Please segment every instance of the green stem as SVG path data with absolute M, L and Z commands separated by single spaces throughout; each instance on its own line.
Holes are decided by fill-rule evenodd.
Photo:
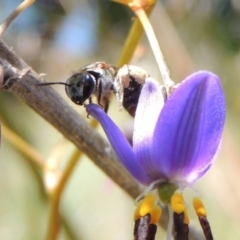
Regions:
M 118 60 L 117 62 L 117 66 L 121 67 L 122 66 L 125 64 L 128 64 L 131 60 L 135 51 L 136 48 L 144 32 L 144 30 L 140 21 L 139 18 L 135 18 L 134 22 L 125 41 L 123 49 L 121 55 Z M 150 7 L 149 7 L 145 14 L 149 15 L 152 12 L 154 5 Z
M 45 159 L 29 144 L 18 135 L 9 128 L 4 124 L 2 122 L 2 135 L 18 150 L 24 155 L 32 162 L 36 165 L 43 171 Z
M 171 80 L 169 70 L 165 61 L 157 39 L 151 24 L 146 13 L 145 13 L 144 9 L 140 8 L 136 10 L 135 11 L 135 12 L 142 24 L 144 28 L 145 32 L 147 36 L 154 55 L 157 63 L 159 67 L 164 83 L 165 86 L 167 90 L 167 92 L 169 88 L 174 85 L 174 82 Z
M 47 236 L 47 240 L 56 240 L 60 229 L 61 218 L 59 212 L 59 206 L 61 197 L 68 180 L 72 173 L 78 161 L 82 154 L 83 153 L 76 148 L 73 153 L 63 174 L 59 181 L 58 185 L 50 195 L 50 214 L 49 219 Z

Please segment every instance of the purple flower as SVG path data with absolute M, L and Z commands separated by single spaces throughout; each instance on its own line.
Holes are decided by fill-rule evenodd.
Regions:
M 225 118 L 225 100 L 219 78 L 215 74 L 205 71 L 199 71 L 186 78 L 164 103 L 160 86 L 157 81 L 151 78 L 147 78 L 141 92 L 135 117 L 133 139 L 133 148 L 128 142 L 125 137 L 116 125 L 102 109 L 98 105 L 92 104 L 86 106 L 88 113 L 98 120 L 102 126 L 112 146 L 120 161 L 131 174 L 136 179 L 143 184 L 148 186 L 155 181 L 176 183 L 184 186 L 193 183 L 203 175 L 212 165 L 221 140 Z

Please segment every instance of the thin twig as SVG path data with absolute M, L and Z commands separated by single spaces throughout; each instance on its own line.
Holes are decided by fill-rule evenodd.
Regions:
M 62 194 L 69 178 L 70 178 L 71 174 L 73 171 L 82 153 L 76 148 L 74 152 L 68 162 L 68 164 L 65 170 L 63 175 L 60 178 L 58 183 L 56 187 L 49 197 L 50 197 L 50 213 L 48 225 L 47 239 L 50 240 L 56 240 L 60 229 L 61 217 L 59 211 L 59 206 Z
M 144 32 L 143 29 L 142 25 L 139 19 L 140 18 L 135 18 L 133 24 L 127 37 L 123 46 L 123 48 L 121 52 L 121 55 L 118 61 L 117 62 L 117 66 L 121 67 L 125 64 L 129 64 L 132 58 L 136 48 Z M 153 5 L 146 10 L 146 14 L 149 15 L 150 15 L 153 9 L 154 5 Z
M 4 32 L 7 28 L 17 16 L 32 4 L 36 1 L 34 0 L 24 0 L 12 13 L 8 16 L 0 26 L 0 38 L 1 38 Z
M 167 92 L 169 88 L 174 85 L 174 82 L 171 80 L 169 70 L 164 59 L 164 57 L 161 50 L 154 32 L 150 22 L 149 21 L 148 17 L 146 14 L 144 9 L 142 8 L 136 8 L 138 9 L 134 10 L 135 14 L 137 15 L 143 26 L 151 47 L 157 63 L 159 67 L 164 83 L 165 86 L 167 90 Z
M 2 122 L 2 133 L 3 137 L 9 141 L 14 147 L 22 152 L 25 156 L 42 170 L 43 170 L 44 164 L 44 158 L 30 145 L 15 133 L 5 125 Z

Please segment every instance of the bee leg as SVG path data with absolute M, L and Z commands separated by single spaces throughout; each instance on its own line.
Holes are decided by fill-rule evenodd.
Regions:
M 100 106 L 103 108 L 102 104 L 101 104 L 102 90 L 102 79 L 99 79 L 98 91 L 97 102 L 99 105 Z M 105 107 L 104 108 L 105 110 Z
M 109 101 L 106 101 L 104 106 L 104 110 L 107 114 L 109 106 Z

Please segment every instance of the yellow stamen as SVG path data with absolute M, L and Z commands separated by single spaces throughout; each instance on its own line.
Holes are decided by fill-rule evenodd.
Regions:
M 184 212 L 185 210 L 184 200 L 182 194 L 176 193 L 174 193 L 171 198 L 171 204 L 170 202 L 172 210 L 178 214 L 180 214 Z
M 144 216 L 151 212 L 151 210 L 153 207 L 156 200 L 154 195 L 152 194 L 148 194 L 143 200 L 141 204 L 141 207 L 139 212 L 141 216 Z
M 157 204 L 157 199 L 153 194 L 149 194 L 145 196 L 143 200 L 140 201 L 134 214 L 134 221 L 135 221 L 140 218 L 147 215 L 148 214 L 150 214 L 151 218 L 150 223 L 154 223 L 153 224 L 157 223 L 161 215 L 162 210 L 161 209 Z
M 159 220 L 161 216 L 162 212 L 162 209 L 159 207 L 161 206 L 155 205 L 151 211 L 150 213 L 151 217 L 150 224 L 156 224 Z
M 193 198 L 193 205 L 195 209 L 196 214 L 200 217 L 201 216 L 207 217 L 205 216 L 207 216 L 205 207 L 204 206 L 201 200 L 197 197 Z

